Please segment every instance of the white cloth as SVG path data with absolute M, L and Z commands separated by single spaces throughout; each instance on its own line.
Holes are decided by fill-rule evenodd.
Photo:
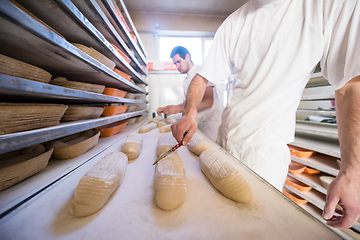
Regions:
M 239 148 L 243 146 L 252 146 L 257 148 L 284 145 L 294 140 L 295 114 L 304 88 L 312 73 L 316 64 L 320 61 L 323 74 L 329 81 L 335 89 L 339 89 L 348 81 L 360 74 L 360 7 L 357 0 L 250 0 L 226 19 L 217 32 L 207 57 L 198 73 L 213 83 L 218 84 L 233 73 L 236 81 L 229 95 L 228 105 L 223 113 L 222 122 L 220 129 L 222 139 L 218 139 L 221 143 L 228 142 L 229 148 Z M 238 159 L 242 156 L 235 150 Z M 246 158 L 240 161 L 247 162 Z M 268 161 L 274 161 L 270 157 Z
M 212 107 L 199 112 L 197 116 L 198 128 L 207 136 L 215 142 L 217 137 L 219 127 L 221 123 L 221 116 L 222 112 L 221 112 L 219 100 L 216 88 L 214 84 L 208 81 L 207 87 L 209 86 L 213 87 L 213 97 L 214 99 Z M 186 96 L 188 88 L 192 80 L 195 76 L 200 66 L 195 65 L 188 71 L 187 76 L 184 80 L 183 84 L 184 92 L 184 101 L 186 100 Z

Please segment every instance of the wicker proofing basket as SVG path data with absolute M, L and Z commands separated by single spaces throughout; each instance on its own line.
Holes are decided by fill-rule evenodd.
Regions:
M 91 84 L 87 83 L 72 81 L 68 81 L 66 78 L 62 77 L 58 77 L 50 81 L 50 84 L 69 88 L 79 90 L 91 92 L 96 93 L 101 93 L 104 91 L 105 87 L 104 85 Z
M 57 159 L 63 160 L 68 159 L 74 158 L 80 156 L 89 150 L 97 144 L 100 135 L 100 131 L 95 131 L 94 135 L 85 140 L 68 146 L 58 147 L 54 147 L 54 151 L 52 156 Z M 60 142 L 61 142 L 62 139 L 56 140 Z
M 0 103 L 0 135 L 28 130 L 45 127 L 51 126 L 58 125 L 60 120 L 67 108 L 67 105 L 57 104 L 37 104 L 15 103 Z
M 23 161 L 19 163 L 2 168 L 0 168 L 0 191 L 1 191 L 27 178 L 31 176 L 40 171 L 46 167 L 53 151 L 52 148 L 36 157 Z
M 72 121 L 81 120 L 92 119 L 96 119 L 100 117 L 104 110 L 104 108 L 100 107 L 93 107 L 75 106 L 68 106 L 68 107 L 63 116 L 61 119 L 61 121 Z
M 7 75 L 26 79 L 40 82 L 45 83 L 49 83 L 52 76 L 51 74 L 44 70 L 35 66 L 28 64 L 12 58 L 8 57 L 4 55 L 0 54 L 0 73 Z
M 73 45 L 82 51 L 98 61 L 104 65 L 112 70 L 114 69 L 116 65 L 113 61 L 106 57 L 102 54 L 94 49 L 81 44 L 76 43 L 72 43 Z

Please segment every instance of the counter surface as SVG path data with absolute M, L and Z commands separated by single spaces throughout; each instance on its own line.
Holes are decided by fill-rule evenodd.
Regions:
M 189 152 L 188 147 L 180 147 L 177 152 L 183 160 L 186 168 L 187 186 L 187 198 L 181 206 L 172 211 L 164 211 L 157 207 L 154 197 L 154 188 L 153 184 L 154 168 L 152 164 L 156 158 L 157 141 L 161 134 L 158 128 L 150 132 L 142 134 L 144 143 L 142 151 L 138 159 L 129 162 L 124 180 L 120 187 L 116 190 L 107 203 L 101 210 L 90 216 L 82 218 L 77 218 L 70 215 L 69 210 L 74 191 L 80 178 L 99 160 L 110 152 L 120 150 L 126 138 L 123 138 L 82 166 L 74 172 L 53 185 L 0 221 L 0 239 L 129 239 L 308 239 L 341 239 L 338 235 L 318 221 L 246 167 L 233 158 L 208 138 L 204 137 L 214 148 L 218 148 L 223 156 L 232 160 L 241 174 L 245 177 L 252 187 L 254 198 L 251 203 L 245 204 L 237 203 L 225 197 L 212 186 L 210 182 L 201 171 L 197 156 Z

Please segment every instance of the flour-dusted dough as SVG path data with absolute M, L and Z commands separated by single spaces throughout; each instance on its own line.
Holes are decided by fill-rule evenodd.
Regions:
M 156 128 L 157 128 L 157 124 L 155 122 L 151 122 L 153 123 L 150 123 L 146 125 L 139 129 L 139 133 L 145 133 L 150 131 Z
M 169 132 L 161 135 L 158 142 L 157 152 L 157 156 L 159 156 L 163 153 L 167 151 L 177 144 L 177 142 L 175 138 L 173 137 L 171 132 Z
M 125 142 L 122 147 L 122 149 L 121 151 L 127 155 L 128 159 L 129 160 L 133 160 L 137 158 L 140 154 L 143 142 L 142 136 L 141 135 L 136 133 L 131 133 L 133 134 L 128 135 Z
M 233 166 L 229 160 L 223 158 L 217 151 L 213 150 L 205 150 L 200 156 L 199 160 L 201 169 L 215 187 L 225 196 L 235 201 L 240 202 L 246 203 L 251 201 L 252 197 L 252 191 L 248 183 L 234 166 Z
M 211 146 L 205 141 L 203 139 L 199 134 L 194 134 L 191 140 L 187 146 L 190 151 L 199 156 L 200 156 L 202 152 L 206 150 L 211 149 Z
M 172 124 L 176 122 L 177 120 L 173 118 L 165 118 L 164 122 L 168 124 Z
M 125 175 L 128 158 L 123 152 L 113 152 L 108 154 L 103 158 L 89 171 L 81 178 L 75 190 L 75 198 L 70 208 L 70 213 L 77 217 L 84 217 L 95 213 L 103 207 L 111 195 L 120 185 Z
M 166 125 L 160 128 L 160 133 L 164 133 L 172 131 L 171 130 L 171 125 Z
M 159 126 L 160 128 L 166 125 L 166 123 L 162 121 L 157 121 L 156 123 L 158 128 Z
M 155 169 L 154 179 L 155 191 L 155 196 L 156 202 L 159 207 L 164 210 L 172 210 L 178 207 L 185 201 L 187 189 L 185 171 L 184 164 L 182 160 L 176 153 L 172 153 L 156 164 Z

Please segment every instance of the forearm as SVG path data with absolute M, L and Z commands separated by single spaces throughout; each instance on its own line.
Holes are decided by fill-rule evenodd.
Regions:
M 336 99 L 336 109 L 337 121 L 341 154 L 341 165 L 340 174 L 345 174 L 351 176 L 351 178 L 356 177 L 360 177 L 360 107 L 360 75 L 350 81 L 342 88 L 335 93 Z
M 182 113 L 184 109 L 185 103 L 180 103 L 182 104 L 175 105 L 176 109 L 177 114 L 178 113 Z

